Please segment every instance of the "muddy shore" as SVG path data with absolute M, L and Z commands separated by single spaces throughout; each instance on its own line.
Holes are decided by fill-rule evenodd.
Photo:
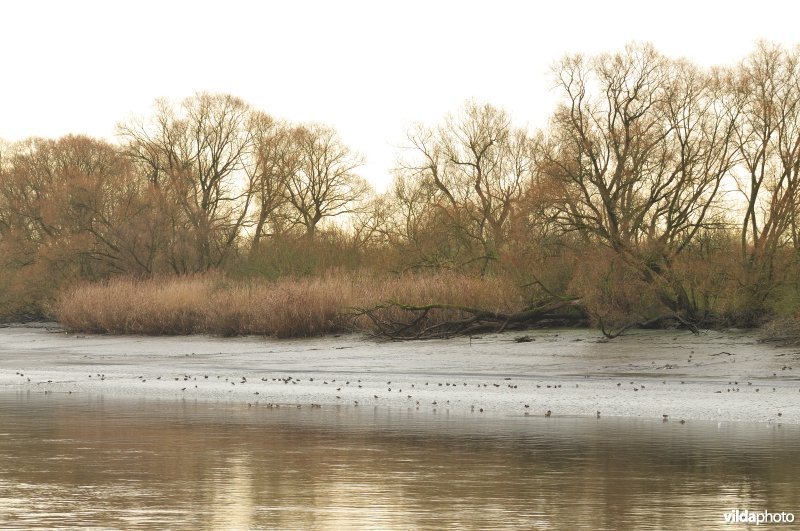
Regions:
M 387 407 L 426 411 L 450 411 L 476 415 L 535 416 L 595 416 L 649 418 L 679 422 L 695 420 L 774 422 L 800 425 L 800 349 L 760 344 L 752 333 L 707 331 L 696 336 L 682 331 L 637 331 L 608 342 L 592 330 L 554 330 L 510 333 L 418 342 L 377 342 L 355 335 L 296 340 L 249 338 L 100 336 L 67 334 L 55 327 L 8 327 L 0 329 L 0 392 L 21 392 L 235 402 L 245 407 Z

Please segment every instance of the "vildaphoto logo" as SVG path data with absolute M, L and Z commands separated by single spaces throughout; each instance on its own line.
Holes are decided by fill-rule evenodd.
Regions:
M 793 523 L 795 519 L 793 513 L 787 512 L 779 512 L 771 513 L 765 510 L 758 512 L 751 511 L 746 509 L 742 511 L 735 509 L 732 511 L 723 513 L 724 518 L 726 523 L 745 523 L 758 525 L 763 524 Z

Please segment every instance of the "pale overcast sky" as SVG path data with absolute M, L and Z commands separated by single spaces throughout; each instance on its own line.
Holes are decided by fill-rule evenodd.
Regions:
M 322 121 L 337 128 L 348 145 L 368 158 L 361 173 L 382 190 L 389 181 L 397 150 L 409 125 L 416 121 L 435 123 L 470 97 L 506 108 L 519 124 L 534 128 L 544 125 L 557 97 L 550 89 L 549 66 L 566 53 L 618 51 L 629 41 L 650 41 L 664 54 L 687 57 L 703 65 L 734 63 L 749 52 L 759 37 L 793 46 L 800 41 L 800 3 L 790 0 L 726 1 L 680 0 L 657 2 L 644 0 L 527 2 L 519 1 L 261 1 L 224 0 L 210 1 L 77 1 L 13 1 L 1 3 L 0 46 L 3 72 L 0 90 L 0 138 L 13 141 L 30 136 L 55 137 L 72 132 L 113 139 L 114 125 L 132 114 L 148 114 L 155 97 L 179 100 L 200 90 L 232 93 L 271 115 L 295 121 Z

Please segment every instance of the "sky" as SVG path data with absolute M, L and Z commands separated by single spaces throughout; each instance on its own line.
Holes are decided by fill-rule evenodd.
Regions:
M 344 142 L 367 159 L 360 172 L 379 190 L 387 189 L 407 132 L 414 123 L 436 124 L 471 98 L 508 110 L 517 125 L 534 129 L 544 126 L 560 95 L 553 89 L 550 68 L 564 54 L 615 52 L 631 41 L 649 41 L 665 55 L 687 58 L 703 66 L 735 64 L 752 50 L 757 39 L 761 38 L 791 46 L 800 43 L 800 2 L 771 0 L 746 1 L 674 0 L 669 2 L 613 0 L 521 1 L 317 0 L 251 1 L 237 0 L 195 1 L 145 0 L 84 1 L 4 0 L 0 14 L 0 140 L 15 141 L 32 136 L 57 137 L 71 132 L 115 140 L 115 125 L 133 116 L 150 114 L 154 100 L 162 96 L 177 102 L 199 91 L 230 93 L 273 116 L 295 122 L 319 121 L 337 128 Z

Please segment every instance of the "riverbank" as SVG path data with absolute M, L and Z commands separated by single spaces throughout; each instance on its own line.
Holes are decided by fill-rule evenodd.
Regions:
M 744 332 L 705 332 L 697 336 L 682 331 L 637 331 L 608 342 L 591 330 L 532 331 L 415 342 L 374 342 L 353 334 L 298 340 L 274 340 L 257 337 L 217 338 L 203 336 L 155 337 L 67 334 L 57 328 L 8 327 L 0 329 L 0 390 L 7 392 L 51 393 L 234 402 L 246 407 L 382 407 L 407 408 L 421 412 L 448 411 L 479 415 L 527 416 L 582 416 L 663 418 L 673 422 L 700 420 L 800 423 L 800 349 L 759 344 L 754 335 Z

